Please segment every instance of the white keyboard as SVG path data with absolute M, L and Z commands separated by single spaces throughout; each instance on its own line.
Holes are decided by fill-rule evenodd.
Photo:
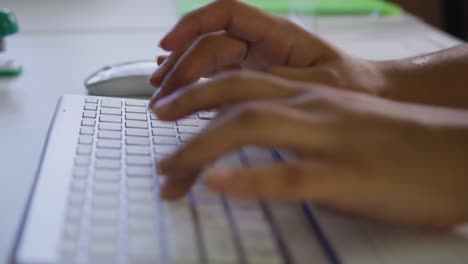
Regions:
M 270 204 L 258 201 L 229 198 L 209 191 L 199 182 L 187 197 L 177 202 L 164 202 L 159 199 L 159 177 L 156 173 L 155 163 L 201 130 L 214 117 L 214 112 L 201 112 L 175 122 L 163 122 L 147 111 L 147 101 L 78 96 L 63 96 L 50 136 L 34 198 L 32 203 L 20 253 L 25 261 L 32 259 L 43 259 L 50 263 L 263 263 L 307 263 L 312 258 L 318 263 L 328 263 L 326 252 L 301 204 Z M 273 152 L 250 147 L 220 159 L 215 166 L 245 166 L 249 163 L 273 162 Z M 51 239 L 49 246 L 40 244 L 43 240 L 38 233 L 41 228 L 48 229 Z M 40 184 L 50 178 L 50 184 Z

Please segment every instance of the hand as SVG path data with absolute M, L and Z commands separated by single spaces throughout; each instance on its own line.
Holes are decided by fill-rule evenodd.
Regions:
M 396 223 L 437 227 L 444 227 L 468 221 L 468 191 L 468 168 L 466 160 L 466 150 L 468 146 L 468 112 L 416 106 L 393 102 L 357 93 L 287 81 L 264 74 L 244 72 L 236 74 L 225 74 L 205 83 L 188 86 L 158 102 L 156 111 L 163 119 L 173 120 L 197 111 L 220 106 L 235 105 L 226 109 L 200 134 L 184 145 L 176 153 L 159 162 L 159 170 L 167 177 L 161 193 L 167 198 L 177 198 L 187 192 L 199 173 L 218 157 L 247 145 L 253 145 L 290 150 L 297 154 L 297 160 L 242 169 L 210 169 L 206 174 L 206 182 L 213 190 L 231 195 L 262 199 L 297 200 L 306 200 L 330 206 L 353 213 Z
M 153 98 L 151 104 L 181 87 L 197 81 L 199 78 L 234 69 L 250 69 L 268 72 L 286 79 L 324 84 L 375 94 L 385 85 L 385 79 L 382 75 L 383 65 L 377 62 L 373 62 L 353 57 L 337 49 L 328 43 L 291 22 L 279 17 L 271 15 L 239 1 L 227 0 L 219 0 L 184 17 L 161 41 L 161 48 L 172 52 L 169 57 L 158 57 L 158 62 L 162 64 L 150 79 L 151 84 L 159 89 Z

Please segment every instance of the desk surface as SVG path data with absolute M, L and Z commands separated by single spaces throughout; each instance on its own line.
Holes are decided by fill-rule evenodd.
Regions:
M 105 65 L 139 59 L 151 59 L 160 51 L 157 46 L 158 41 L 177 19 L 173 1 L 156 0 L 120 1 L 94 1 L 90 0 L 76 1 L 41 0 L 3 0 L 1 5 L 15 11 L 19 18 L 22 31 L 19 35 L 8 38 L 8 55 L 18 60 L 24 67 L 24 74 L 18 79 L 11 83 L 0 82 L 0 154 L 0 242 L 0 263 L 6 263 L 35 176 L 48 127 L 57 101 L 60 95 L 67 93 L 84 94 L 83 80 L 88 74 Z M 387 19 L 353 18 L 318 19 L 318 33 L 356 54 L 369 57 L 359 46 L 365 44 L 365 39 L 382 38 L 391 41 L 396 41 L 403 36 L 414 37 L 419 30 L 428 27 L 411 17 L 396 18 Z M 404 56 L 404 54 L 388 54 L 376 50 L 371 57 L 378 59 L 385 59 Z

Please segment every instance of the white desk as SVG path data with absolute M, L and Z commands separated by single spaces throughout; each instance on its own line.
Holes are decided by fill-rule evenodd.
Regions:
M 38 165 L 46 134 L 57 100 L 64 93 L 86 93 L 82 84 L 85 77 L 93 71 L 105 65 L 137 59 L 151 59 L 159 52 L 157 42 L 176 20 L 176 15 L 172 0 L 140 0 L 136 1 L 112 0 L 53 1 L 49 0 L 2 0 L 1 6 L 13 9 L 19 17 L 22 33 L 8 39 L 8 55 L 15 58 L 24 65 L 24 74 L 7 88 L 0 83 L 0 263 L 6 263 L 22 216 Z M 413 18 L 395 19 L 376 21 L 368 19 L 348 19 L 323 19 L 318 21 L 318 32 L 351 51 L 357 53 L 362 49 L 353 48 L 361 41 L 375 37 L 384 37 L 392 39 L 396 32 L 403 30 L 408 33 L 408 37 L 415 37 L 415 32 L 425 26 Z M 358 54 L 365 57 L 370 54 Z

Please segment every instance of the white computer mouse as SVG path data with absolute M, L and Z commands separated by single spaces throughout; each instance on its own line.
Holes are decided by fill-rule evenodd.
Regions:
M 157 68 L 156 62 L 152 61 L 133 61 L 105 67 L 94 73 L 85 80 L 85 86 L 88 90 L 89 94 L 98 96 L 121 97 L 150 97 L 155 92 L 155 88 L 148 83 L 148 79 Z

